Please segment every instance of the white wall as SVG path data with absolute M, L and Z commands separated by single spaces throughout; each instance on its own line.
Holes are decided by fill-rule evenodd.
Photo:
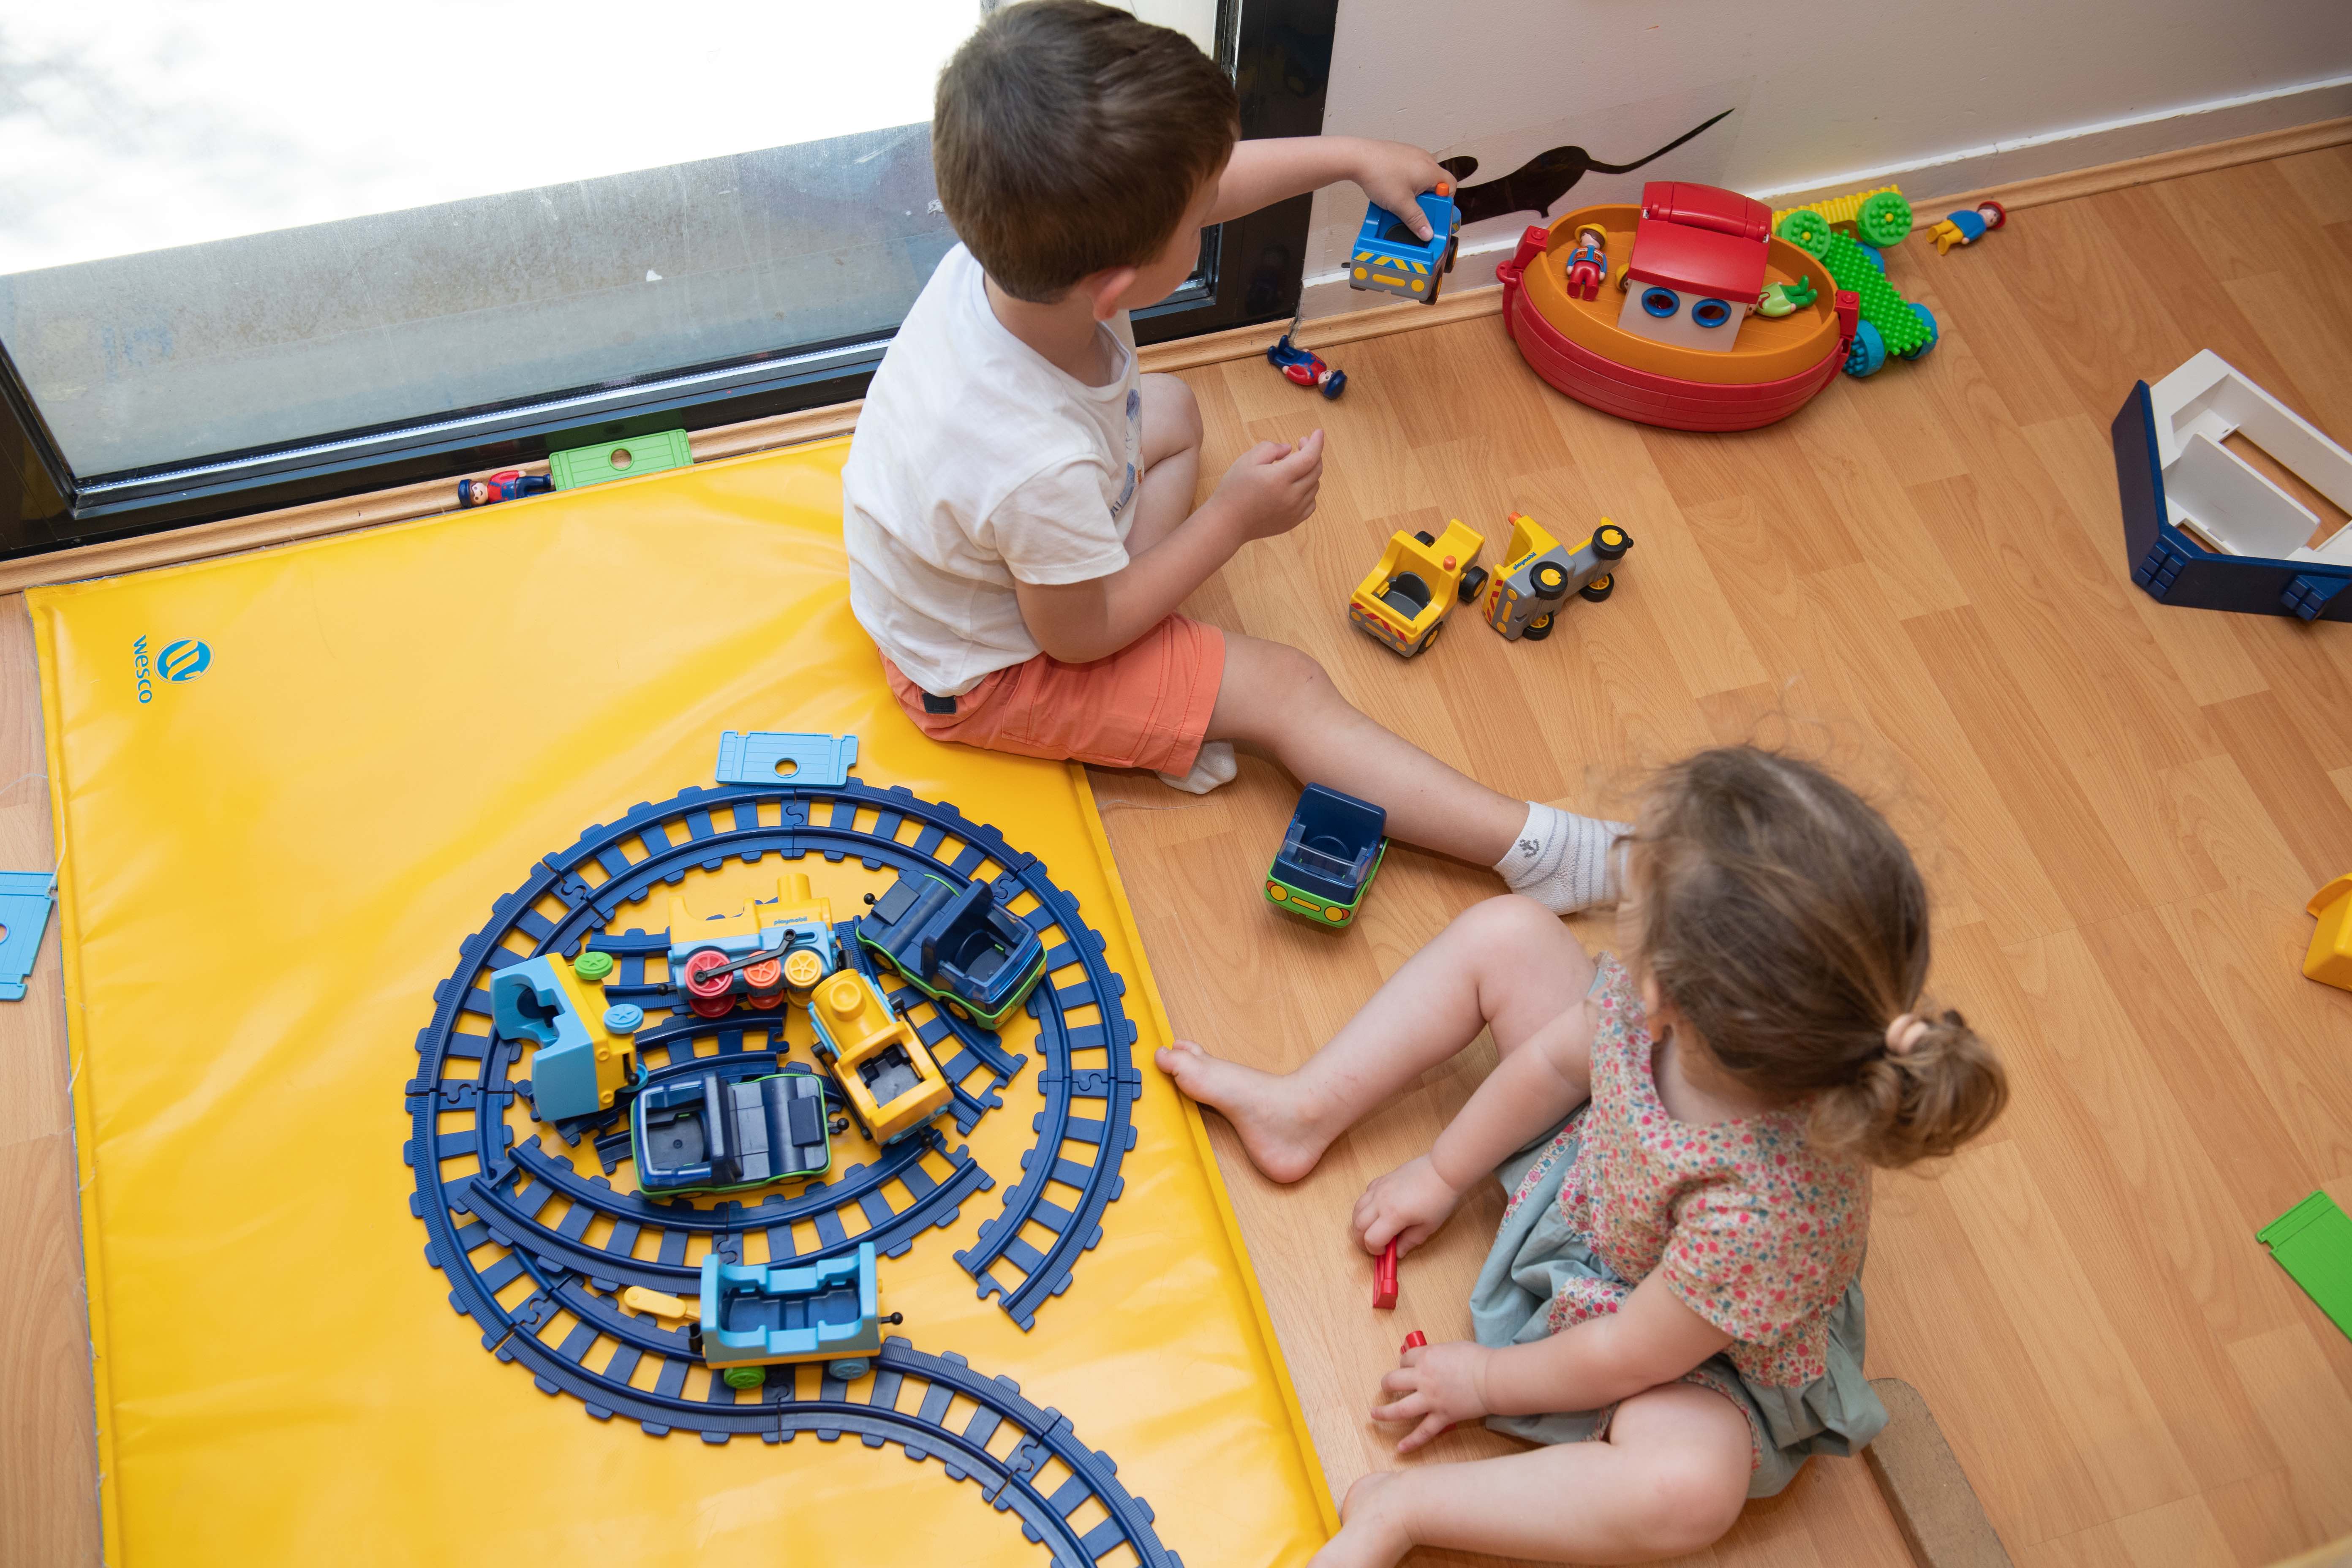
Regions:
M 1546 148 L 1577 144 L 1601 162 L 1630 163 L 1727 107 L 1728 119 L 1636 174 L 1587 174 L 1552 214 L 1594 201 L 1636 199 L 1641 183 L 1657 177 L 1701 179 L 1771 201 L 1896 180 L 1916 200 L 2352 114 L 2352 0 L 1341 0 L 1325 130 L 1394 139 L 1480 160 L 1470 184 L 1506 174 Z M 1348 290 L 1338 267 L 1363 214 L 1360 195 L 1343 185 L 1318 195 L 1307 262 L 1309 314 L 1355 308 L 1383 297 Z M 1491 282 L 1491 252 L 1508 249 L 1532 213 L 1465 228 L 1456 288 Z

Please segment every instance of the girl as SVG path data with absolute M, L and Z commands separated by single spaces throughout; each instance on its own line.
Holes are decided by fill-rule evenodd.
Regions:
M 1658 777 L 1625 840 L 1616 957 L 1590 958 L 1557 919 L 1515 895 L 1475 906 L 1413 957 L 1331 1041 L 1293 1075 L 1266 1075 L 1180 1043 L 1158 1059 L 1189 1094 L 1227 1115 L 1260 1171 L 1282 1183 L 1299 1180 L 1346 1128 L 1490 1028 L 1502 1059 L 1429 1152 L 1373 1182 L 1356 1205 L 1352 1226 L 1366 1252 L 1420 1245 L 1489 1171 L 1512 1196 L 1470 1305 L 1476 1339 L 1406 1351 L 1372 1416 L 1405 1426 L 1400 1454 L 1472 1419 L 1544 1447 L 1505 1458 L 1368 1475 L 1347 1496 L 1342 1531 L 1314 1561 L 1321 1568 L 1385 1567 L 1421 1543 L 1552 1562 L 1628 1563 L 1697 1551 L 1728 1529 L 1748 1497 L 1778 1493 L 1812 1452 L 1850 1454 L 1875 1436 L 1886 1415 L 1863 1375 L 1864 1313 L 1858 1278 L 1866 1239 L 1871 1169 L 1949 1152 L 1992 1122 L 2007 1095 L 2001 1068 L 1958 1015 L 1920 1002 L 1929 955 L 1926 891 L 1904 844 L 1860 797 L 1811 765 L 1749 747 L 1694 755 Z

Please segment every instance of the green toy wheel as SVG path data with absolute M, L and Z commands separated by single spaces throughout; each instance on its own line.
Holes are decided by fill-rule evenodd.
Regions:
M 1908 235 L 1913 224 L 1913 212 L 1907 201 L 1896 191 L 1884 191 L 1871 196 L 1862 203 L 1856 216 L 1855 226 L 1858 236 L 1865 244 L 1883 249 L 1899 242 Z
M 1825 216 L 1815 209 L 1801 208 L 1789 213 L 1780 222 L 1777 230 L 1779 237 L 1819 258 L 1826 254 L 1833 230 Z
M 727 1386 L 740 1391 L 762 1387 L 766 1379 L 765 1367 L 758 1365 L 727 1367 L 721 1373 L 722 1380 Z

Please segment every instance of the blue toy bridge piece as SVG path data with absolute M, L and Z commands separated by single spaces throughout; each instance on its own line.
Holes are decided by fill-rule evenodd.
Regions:
M 0 872 L 0 1001 L 20 1000 L 41 942 L 55 897 L 55 874 L 39 872 Z
M 2170 521 L 2150 384 L 2139 381 L 2110 426 L 2132 580 L 2159 602 L 2171 605 L 2338 622 L 2352 621 L 2352 568 L 2212 551 Z
M 772 784 L 781 781 L 802 787 L 831 787 L 844 784 L 858 755 L 858 737 L 809 732 L 722 731 L 716 776 L 721 784 Z

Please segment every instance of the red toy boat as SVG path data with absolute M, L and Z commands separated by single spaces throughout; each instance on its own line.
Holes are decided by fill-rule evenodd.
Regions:
M 1651 182 L 1639 207 L 1622 204 L 1590 205 L 1527 230 L 1513 258 L 1499 267 L 1506 324 L 1528 362 L 1547 382 L 1589 406 L 1637 422 L 1686 430 L 1724 431 L 1759 427 L 1795 413 L 1839 372 L 1856 328 L 1858 300 L 1839 291 L 1813 257 L 1769 233 L 1769 209 L 1736 193 L 1683 182 Z M 1571 293 L 1570 262 L 1591 248 L 1578 246 L 1580 229 L 1605 233 L 1613 279 L 1589 300 Z M 1759 298 L 1779 284 L 1804 301 L 1777 317 L 1756 311 Z

